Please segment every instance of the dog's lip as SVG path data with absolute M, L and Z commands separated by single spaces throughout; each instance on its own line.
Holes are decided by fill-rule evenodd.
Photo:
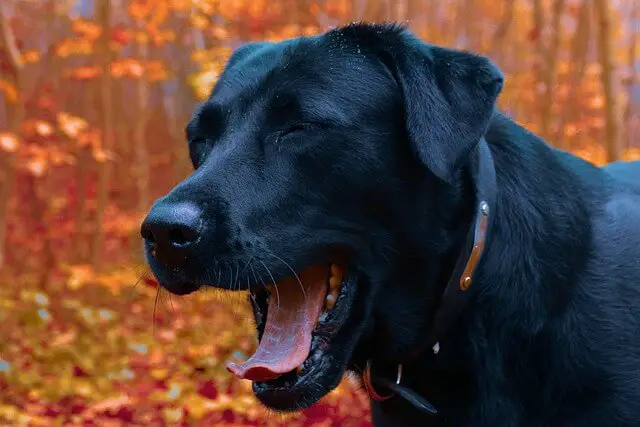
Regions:
M 189 282 L 181 282 L 179 283 L 175 283 L 169 284 L 163 282 L 162 287 L 167 290 L 171 293 L 175 295 L 182 296 L 190 294 L 197 291 L 201 288 L 201 285 Z

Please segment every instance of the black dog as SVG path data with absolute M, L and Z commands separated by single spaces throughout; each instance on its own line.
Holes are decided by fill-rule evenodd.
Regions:
M 640 161 L 600 168 L 551 147 L 494 109 L 504 79 L 501 73 L 487 58 L 424 44 L 399 26 L 354 24 L 314 37 L 305 37 L 278 43 L 250 43 L 236 50 L 207 102 L 198 109 L 186 131 L 195 172 L 154 205 L 142 226 L 149 263 L 164 288 L 181 295 L 207 285 L 228 289 L 249 289 L 261 343 L 254 357 L 242 364 L 229 364 L 229 371 L 252 380 L 255 394 L 268 407 L 287 411 L 310 406 L 336 386 L 347 369 L 362 375 L 371 399 L 376 426 L 640 426 Z

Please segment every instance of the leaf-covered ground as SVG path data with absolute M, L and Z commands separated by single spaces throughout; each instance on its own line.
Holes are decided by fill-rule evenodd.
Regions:
M 227 360 L 249 353 L 256 344 L 245 301 L 230 294 L 211 291 L 185 297 L 177 297 L 158 291 L 153 282 L 143 279 L 134 286 L 140 273 L 132 269 L 121 269 L 108 274 L 96 275 L 87 267 L 76 266 L 57 276 L 47 290 L 35 289 L 34 278 L 26 276 L 19 279 L 0 277 L 0 415 L 0 425 L 114 425 L 325 426 L 370 426 L 366 398 L 355 383 L 349 379 L 317 405 L 301 414 L 286 416 L 268 411 L 257 403 L 250 390 L 250 383 L 232 378 L 224 367 Z

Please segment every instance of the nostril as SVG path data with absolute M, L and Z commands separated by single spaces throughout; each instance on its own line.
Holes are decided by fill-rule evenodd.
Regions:
M 150 230 L 152 229 L 144 224 L 141 228 L 141 234 L 142 238 L 148 242 L 153 244 L 156 243 L 156 239 L 152 231 Z
M 186 226 L 180 226 L 174 228 L 169 231 L 168 236 L 171 242 L 175 245 L 180 246 L 184 246 L 193 242 L 198 238 L 199 234 L 199 230 L 192 227 Z

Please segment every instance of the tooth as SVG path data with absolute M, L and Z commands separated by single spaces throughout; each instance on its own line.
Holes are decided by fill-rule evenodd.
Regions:
M 331 274 L 332 278 L 336 278 L 339 284 L 342 281 L 343 271 L 341 267 L 337 264 L 331 264 Z
M 336 295 L 330 294 L 328 295 L 327 295 L 325 303 L 327 309 L 330 310 L 334 307 L 337 299 Z
M 301 364 L 300 367 L 299 365 L 296 369 L 296 374 L 299 376 L 302 372 L 303 369 Z
M 339 280 L 334 276 L 332 276 L 329 281 L 329 284 L 330 288 L 332 291 L 338 288 L 339 288 L 340 284 L 341 284 Z

